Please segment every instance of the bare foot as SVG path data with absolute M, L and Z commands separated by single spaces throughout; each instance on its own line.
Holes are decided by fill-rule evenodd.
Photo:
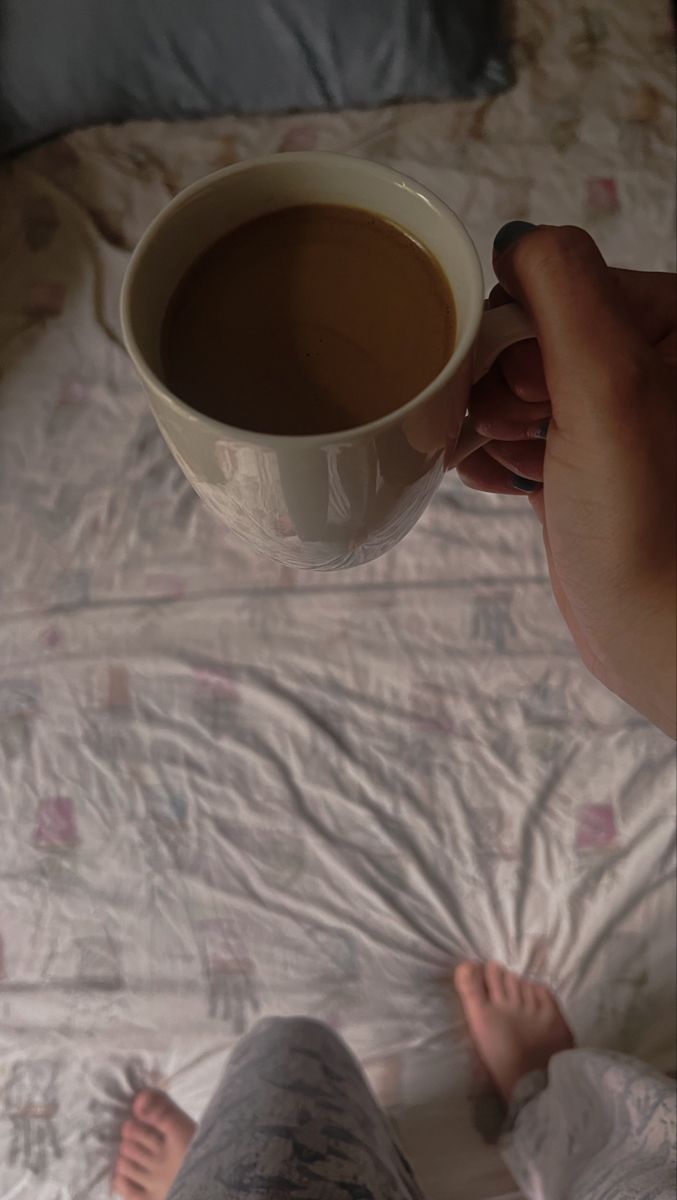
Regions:
M 496 963 L 490 962 L 485 965 L 465 961 L 456 968 L 454 980 L 473 1042 L 481 1059 L 507 1102 L 518 1080 L 531 1071 L 545 1068 L 553 1055 L 574 1045 L 573 1037 L 561 1014 L 554 998 L 547 988 L 520 978 Z
M 135 1098 L 132 1107 L 132 1116 L 122 1125 L 120 1145 L 113 1182 L 113 1190 L 125 1200 L 164 1200 L 181 1165 L 196 1126 L 189 1116 L 174 1104 L 164 1092 L 152 1089 L 143 1089 Z

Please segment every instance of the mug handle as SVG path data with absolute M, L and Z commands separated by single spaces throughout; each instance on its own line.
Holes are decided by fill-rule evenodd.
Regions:
M 535 329 L 530 319 L 516 303 L 510 303 L 502 306 L 484 311 L 478 335 L 473 349 L 472 378 L 473 385 L 487 373 L 499 355 L 512 344 L 536 337 Z M 466 416 L 455 450 L 447 459 L 447 470 L 456 467 L 464 459 L 491 440 L 475 430 Z

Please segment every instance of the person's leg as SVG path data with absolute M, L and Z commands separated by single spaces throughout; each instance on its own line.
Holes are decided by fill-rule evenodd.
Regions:
M 409 1167 L 396 1144 L 386 1116 L 372 1094 L 361 1070 L 344 1043 L 320 1022 L 303 1019 L 264 1020 L 236 1046 L 220 1084 L 196 1132 L 172 1186 L 167 1191 L 166 1174 L 155 1183 L 157 1155 L 140 1161 L 131 1175 L 121 1156 L 128 1137 L 124 1134 L 115 1185 L 125 1200 L 166 1200 L 266 1200 L 356 1200 L 423 1200 Z M 164 1126 L 157 1131 L 176 1146 L 172 1102 L 165 1098 Z M 148 1113 L 139 1100 L 141 1122 Z M 167 1157 L 177 1161 L 170 1144 Z
M 510 1109 L 501 1151 L 514 1177 L 529 1200 L 675 1200 L 675 1089 L 672 1080 L 625 1056 L 573 1048 L 573 1038 L 549 990 L 523 980 L 495 964 L 462 963 L 456 971 L 455 981 L 473 1042 L 485 1066 Z

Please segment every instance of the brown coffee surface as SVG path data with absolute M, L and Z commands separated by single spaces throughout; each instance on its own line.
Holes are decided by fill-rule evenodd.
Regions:
M 170 299 L 162 330 L 162 357 L 165 382 L 176 395 L 196 410 L 238 428 L 274 434 L 301 435 L 340 431 L 375 420 L 413 398 L 436 377 L 452 353 L 456 333 L 453 296 L 439 266 L 429 252 L 397 226 L 365 211 L 341 206 L 317 204 L 280 210 L 245 223 L 214 243 L 188 270 Z

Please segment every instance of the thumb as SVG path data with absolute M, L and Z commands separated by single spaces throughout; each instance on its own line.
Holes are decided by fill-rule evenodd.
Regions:
M 602 435 L 611 422 L 617 426 L 622 406 L 631 406 L 636 415 L 638 386 L 649 355 L 649 347 L 628 314 L 618 283 L 591 237 L 581 229 L 570 227 L 532 227 L 520 222 L 502 228 L 494 245 L 494 268 L 500 284 L 528 312 L 535 326 L 555 421 L 561 432 L 587 436 Z

